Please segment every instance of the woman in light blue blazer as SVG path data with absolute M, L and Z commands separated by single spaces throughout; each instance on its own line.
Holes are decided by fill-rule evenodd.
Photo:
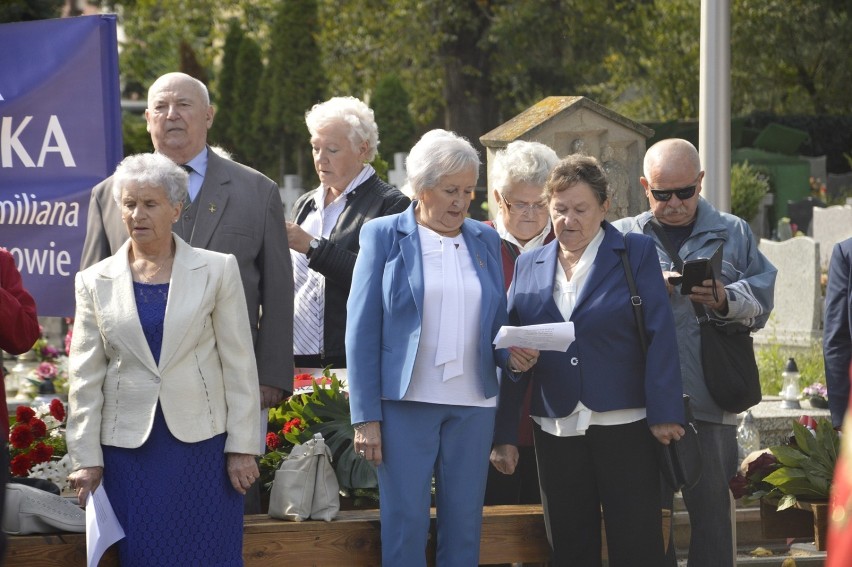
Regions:
M 498 358 L 505 359 L 510 353 L 493 349 L 492 339 L 506 318 L 506 299 L 503 282 L 499 235 L 492 229 L 466 217 L 478 176 L 479 157 L 468 141 L 442 129 L 425 133 L 407 157 L 408 182 L 416 198 L 407 211 L 368 222 L 361 230 L 360 248 L 347 307 L 346 348 L 352 420 L 356 430 L 354 448 L 357 454 L 377 465 L 380 489 L 383 566 L 426 566 L 431 483 L 434 474 L 438 520 L 437 565 L 475 567 L 478 563 L 482 507 L 496 407 Z M 530 353 L 520 350 L 511 354 L 513 364 L 528 368 Z
M 596 567 L 601 564 L 601 510 L 605 521 L 610 567 L 657 567 L 664 565 L 658 449 L 684 434 L 681 378 L 674 321 L 653 240 L 640 234 L 624 237 L 604 219 L 609 206 L 607 178 L 595 158 L 573 155 L 564 159 L 551 174 L 544 188 L 556 240 L 518 257 L 509 294 L 509 318 L 513 325 L 529 325 L 573 321 L 576 338 L 566 352 L 544 351 L 530 371 L 503 381 L 494 444 L 516 444 L 518 412 L 528 380 L 532 380 L 533 431 L 547 535 L 552 549 L 551 566 Z M 643 305 L 649 346 L 646 354 L 642 349 L 621 254 L 625 248 Z

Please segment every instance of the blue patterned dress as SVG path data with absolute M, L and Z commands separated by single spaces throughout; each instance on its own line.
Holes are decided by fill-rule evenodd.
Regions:
M 198 443 L 183 443 L 171 434 L 158 403 L 151 434 L 141 447 L 132 450 L 103 445 L 104 465 L 104 485 L 118 519 L 125 531 L 127 537 L 118 543 L 121 567 L 210 566 L 232 567 L 242 566 L 243 520 L 243 497 L 233 489 L 227 474 L 224 449 L 226 433 Z M 134 292 L 141 325 L 155 361 L 159 361 L 169 284 L 146 284 L 134 282 Z

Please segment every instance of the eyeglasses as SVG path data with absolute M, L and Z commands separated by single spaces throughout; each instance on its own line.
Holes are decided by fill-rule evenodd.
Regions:
M 673 190 L 650 190 L 655 200 L 662 202 L 666 202 L 671 199 L 672 195 L 676 195 L 679 200 L 686 200 L 693 197 L 697 188 L 697 184 Z
M 515 214 L 522 215 L 526 213 L 536 214 L 540 213 L 546 209 L 547 205 L 541 202 L 532 204 L 522 203 L 511 203 L 507 201 L 504 201 L 508 211 L 510 214 L 514 212 Z
M 649 188 L 652 195 L 656 201 L 665 202 L 669 201 L 673 195 L 676 195 L 679 200 L 683 201 L 693 197 L 697 188 L 698 182 L 703 172 L 695 179 L 692 185 L 680 188 L 660 190 Z

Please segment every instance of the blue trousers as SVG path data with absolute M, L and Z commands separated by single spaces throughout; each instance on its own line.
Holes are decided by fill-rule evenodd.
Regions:
M 474 567 L 478 565 L 483 503 L 496 408 L 484 408 L 386 400 L 382 402 L 383 420 L 381 425 L 383 462 L 378 468 L 380 499 L 382 561 L 383 567 L 425 567 L 430 520 L 431 482 L 434 473 L 437 517 L 437 565 L 444 567 Z
M 736 429 L 735 425 L 725 425 L 703 421 L 697 421 L 698 436 L 702 452 L 702 468 L 700 480 L 692 489 L 682 489 L 683 499 L 689 514 L 691 530 L 688 567 L 732 567 L 734 545 L 731 528 L 729 480 L 736 473 L 738 456 L 737 452 Z

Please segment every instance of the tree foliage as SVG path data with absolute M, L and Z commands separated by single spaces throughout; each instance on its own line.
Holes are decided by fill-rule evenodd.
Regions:
M 392 161 L 394 154 L 400 152 L 407 152 L 415 142 L 416 129 L 414 121 L 409 110 L 410 98 L 398 76 L 391 74 L 381 79 L 376 87 L 374 95 L 371 100 L 371 106 L 375 114 L 375 119 L 379 128 L 380 140 L 380 152 L 388 161 Z
M 4 23 L 30 21 L 53 18 L 59 17 L 64 0 L 4 0 L 0 5 L 0 23 Z

